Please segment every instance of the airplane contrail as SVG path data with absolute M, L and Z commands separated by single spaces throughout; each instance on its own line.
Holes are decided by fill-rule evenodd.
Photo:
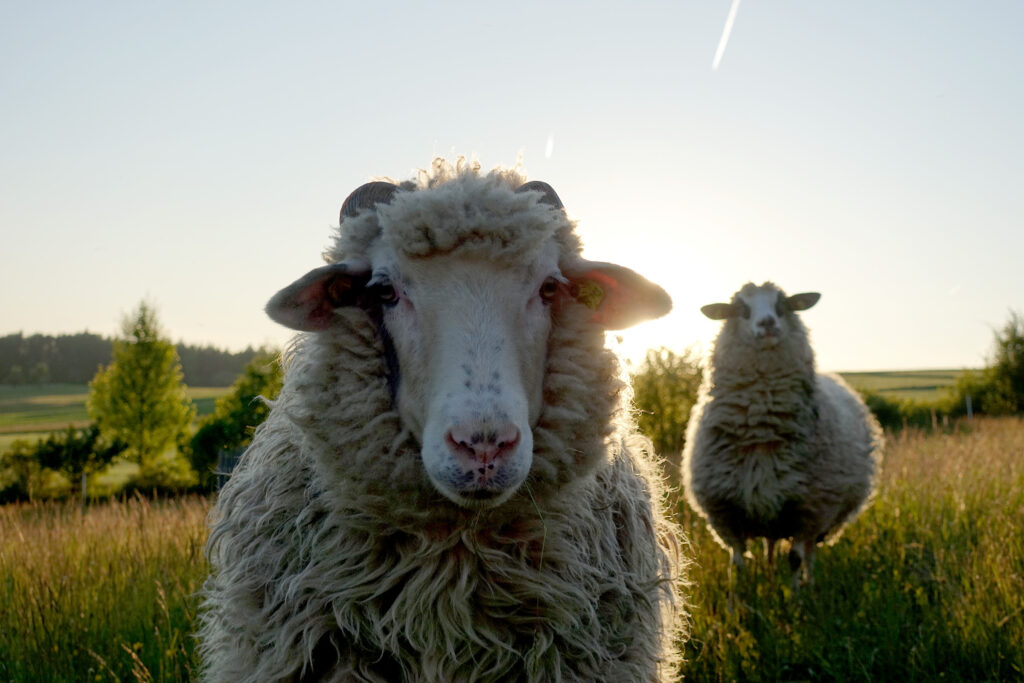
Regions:
M 725 51 L 738 10 L 740 0 L 733 0 L 731 7 L 724 26 L 723 31 L 714 58 L 712 66 L 713 71 L 717 70 Z

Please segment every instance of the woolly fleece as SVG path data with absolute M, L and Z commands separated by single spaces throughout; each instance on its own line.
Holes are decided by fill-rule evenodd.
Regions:
M 493 509 L 469 511 L 446 500 L 429 482 L 415 445 L 392 404 L 379 330 L 369 315 L 357 308 L 339 309 L 339 321 L 325 332 L 300 335 L 286 354 L 285 387 L 211 512 L 212 529 L 207 552 L 214 569 L 205 586 L 200 639 L 206 681 L 328 680 L 333 681 L 658 681 L 675 675 L 674 642 L 682 636 L 680 531 L 665 515 L 660 474 L 648 442 L 636 433 L 617 361 L 582 305 L 554 311 L 542 413 L 534 431 L 534 460 L 527 482 L 509 501 Z M 548 239 L 559 243 L 564 268 L 580 258 L 580 243 L 565 213 L 538 202 L 539 192 L 513 193 L 524 180 L 514 169 L 481 174 L 474 164 L 437 162 L 415 182 L 405 182 L 390 204 L 346 219 L 326 257 L 331 262 L 367 254 L 376 242 L 426 258 L 437 252 L 508 258 L 534 251 Z
M 748 334 L 740 334 L 740 327 L 748 322 L 739 318 L 726 320 L 716 340 L 704 384 L 689 419 L 682 469 L 684 487 L 691 506 L 706 519 L 717 540 L 727 549 L 742 547 L 749 538 L 785 539 L 813 544 L 837 539 L 844 525 L 856 517 L 873 496 L 881 463 L 883 439 L 880 426 L 857 395 L 837 376 L 816 374 L 814 357 L 805 326 L 794 312 L 784 313 L 788 332 L 774 348 L 763 348 Z

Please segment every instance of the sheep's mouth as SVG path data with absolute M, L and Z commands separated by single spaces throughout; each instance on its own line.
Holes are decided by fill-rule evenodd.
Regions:
M 470 491 L 460 491 L 459 495 L 466 499 L 478 502 L 486 502 L 497 498 L 502 492 L 485 489 L 475 489 Z
M 483 488 L 478 489 L 468 490 L 458 492 L 456 502 L 461 506 L 468 509 L 482 510 L 496 507 L 504 503 L 510 492 Z

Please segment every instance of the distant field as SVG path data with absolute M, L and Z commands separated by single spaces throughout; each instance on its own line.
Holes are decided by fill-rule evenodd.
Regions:
M 69 424 L 79 427 L 90 423 L 85 404 L 88 393 L 88 385 L 68 384 L 0 385 L 0 451 L 18 439 L 35 440 L 53 431 L 66 429 Z M 189 387 L 187 391 L 200 417 L 213 412 L 215 400 L 229 391 L 227 387 Z
M 957 377 L 962 374 L 964 370 L 916 370 L 912 371 L 866 372 L 847 372 L 839 373 L 851 386 L 860 391 L 871 391 L 893 399 L 909 399 L 925 402 L 932 402 L 944 398 L 955 383 Z
M 40 385 L 0 385 L 0 452 L 17 439 L 35 440 L 53 431 L 65 429 L 69 425 L 84 426 L 90 421 L 84 405 L 89 391 L 87 385 L 69 384 L 44 384 Z M 884 372 L 845 372 L 839 374 L 856 389 L 874 391 L 888 398 L 909 399 L 926 402 L 941 400 L 963 370 L 916 370 Z M 187 392 L 197 410 L 197 416 L 203 416 L 213 411 L 215 400 L 229 391 L 227 387 L 190 387 Z

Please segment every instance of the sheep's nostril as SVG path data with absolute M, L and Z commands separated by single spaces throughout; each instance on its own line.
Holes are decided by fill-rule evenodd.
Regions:
M 774 317 L 766 316 L 758 321 L 757 324 L 760 328 L 761 327 L 768 329 L 774 328 L 776 325 L 776 321 Z
M 455 456 L 473 464 L 479 463 L 485 465 L 506 456 L 516 448 L 520 440 L 520 431 L 514 424 L 506 424 L 488 430 L 466 429 L 455 427 L 449 429 L 446 435 L 446 443 Z M 485 438 L 479 438 L 479 434 L 485 434 Z

